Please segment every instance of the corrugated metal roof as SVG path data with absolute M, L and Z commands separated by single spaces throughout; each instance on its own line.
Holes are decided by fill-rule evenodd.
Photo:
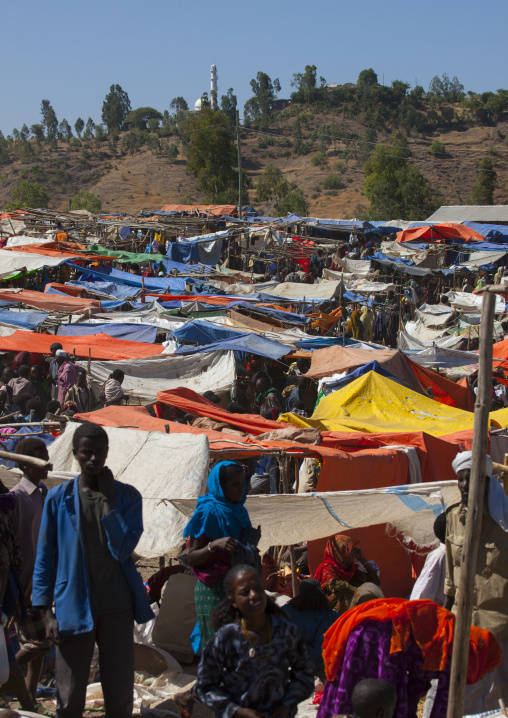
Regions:
M 508 222 L 508 205 L 476 206 L 470 205 L 464 206 L 442 206 L 425 221 L 432 222 L 463 222 L 467 221 L 493 223 Z

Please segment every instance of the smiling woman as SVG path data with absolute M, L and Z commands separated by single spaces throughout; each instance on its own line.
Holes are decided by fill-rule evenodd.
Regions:
M 276 718 L 289 718 L 296 714 L 297 705 L 311 694 L 314 686 L 313 666 L 304 641 L 295 625 L 290 622 L 282 611 L 265 593 L 259 573 L 249 565 L 238 565 L 227 574 L 224 583 L 226 597 L 214 614 L 218 630 L 216 635 L 205 647 L 198 670 L 194 693 L 199 700 L 213 710 L 216 717 L 255 718 L 266 715 Z

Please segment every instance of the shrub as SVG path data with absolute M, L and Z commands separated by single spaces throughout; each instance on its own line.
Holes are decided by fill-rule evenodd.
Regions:
M 429 153 L 433 155 L 433 156 L 445 154 L 445 147 L 444 143 L 443 143 L 437 139 L 434 139 L 429 150 Z
M 341 178 L 337 174 L 333 174 L 333 173 L 328 175 L 324 181 L 324 188 L 328 190 L 336 190 L 343 189 L 344 185 Z
M 320 166 L 326 163 L 326 159 L 325 155 L 321 152 L 317 152 L 312 156 L 311 161 L 312 165 L 316 166 Z

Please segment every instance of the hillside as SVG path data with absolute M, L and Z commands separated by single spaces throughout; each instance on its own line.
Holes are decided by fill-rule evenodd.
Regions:
M 391 133 L 387 130 L 378 130 L 373 136 L 364 125 L 354 120 L 342 118 L 335 109 L 318 114 L 310 108 L 293 105 L 277 113 L 273 128 L 266 133 L 245 129 L 241 132 L 243 165 L 254 185 L 259 174 L 270 164 L 280 167 L 286 178 L 299 186 L 309 202 L 311 215 L 323 217 L 353 217 L 358 206 L 369 204 L 363 195 L 364 163 L 376 143 L 391 143 Z M 111 143 L 73 139 L 70 143 L 60 141 L 51 149 L 30 139 L 32 158 L 16 159 L 0 168 L 0 207 L 10 202 L 12 188 L 21 178 L 44 185 L 51 198 L 50 207 L 66 209 L 70 199 L 81 189 L 90 190 L 102 200 L 102 212 L 137 212 L 143 209 L 156 209 L 167 203 L 197 203 L 205 200 L 197 189 L 195 179 L 187 172 L 182 147 L 177 138 L 171 137 L 181 152 L 174 162 L 143 147 L 132 154 L 112 151 Z M 489 155 L 498 174 L 495 203 L 508 203 L 508 121 L 492 126 L 474 126 L 436 131 L 407 138 L 413 155 L 412 161 L 418 165 L 434 191 L 450 204 L 466 204 L 475 181 L 477 162 Z M 334 123 L 339 128 L 341 137 L 371 138 L 369 143 L 337 138 L 326 147 L 318 140 L 319 132 Z M 294 136 L 295 116 L 299 117 L 308 153 L 296 155 L 291 147 Z M 341 189 L 325 190 L 322 183 L 330 173 L 339 175 L 343 185 Z M 444 143 L 447 155 L 437 158 L 428 153 L 431 143 L 437 138 Z M 253 189 L 249 200 L 260 212 L 270 214 L 274 208 L 256 203 Z M 319 149 L 323 152 L 322 164 L 316 165 L 313 159 Z M 120 133 L 118 148 L 126 133 Z

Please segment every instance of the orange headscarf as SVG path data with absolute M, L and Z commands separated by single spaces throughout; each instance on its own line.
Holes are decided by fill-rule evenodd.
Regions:
M 455 618 L 454 614 L 429 600 L 408 601 L 400 598 L 389 598 L 370 601 L 351 609 L 342 615 L 325 634 L 323 653 L 327 680 L 334 680 L 341 666 L 350 632 L 367 619 L 383 622 L 392 621 L 392 635 L 390 652 L 394 653 L 406 650 L 412 632 L 413 636 L 421 650 L 424 658 L 422 669 L 432 671 L 444 671 L 452 650 L 454 624 Z M 494 635 L 488 631 L 472 626 L 470 636 L 467 684 L 474 684 L 484 675 L 500 665 L 502 658 L 500 647 Z

